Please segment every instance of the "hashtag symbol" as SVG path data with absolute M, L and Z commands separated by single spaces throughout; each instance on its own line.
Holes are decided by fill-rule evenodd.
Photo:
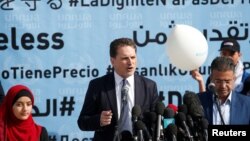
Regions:
M 69 0 L 70 7 L 74 7 L 72 6 L 76 7 L 78 2 L 80 1 L 76 0 Z
M 62 103 L 61 101 L 61 106 L 60 110 L 61 112 L 61 116 L 64 116 L 66 111 L 67 113 L 68 111 L 68 115 L 71 115 L 72 111 L 74 110 L 73 105 L 75 104 L 74 97 L 70 97 L 70 99 L 71 100 L 67 101 L 67 97 L 64 97 Z

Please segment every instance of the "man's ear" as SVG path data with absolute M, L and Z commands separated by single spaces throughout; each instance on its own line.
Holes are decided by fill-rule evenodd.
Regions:
M 114 63 L 114 58 L 110 57 L 110 61 L 113 66 Z

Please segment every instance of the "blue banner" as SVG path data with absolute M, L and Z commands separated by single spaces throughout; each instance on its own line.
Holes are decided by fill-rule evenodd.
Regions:
M 88 84 L 91 79 L 101 76 L 111 71 L 111 65 L 109 55 L 109 44 L 113 39 L 121 37 L 128 37 L 134 39 L 138 47 L 138 67 L 136 72 L 152 79 L 157 82 L 159 93 L 165 97 L 164 101 L 166 105 L 171 102 L 176 105 L 181 104 L 181 99 L 183 94 L 187 90 L 198 92 L 198 83 L 190 77 L 190 72 L 178 69 L 169 60 L 166 54 L 166 42 L 171 29 L 177 24 L 184 24 L 192 26 L 196 28 L 202 32 L 206 38 L 208 43 L 208 56 L 204 64 L 200 67 L 200 71 L 206 80 L 209 74 L 209 66 L 213 58 L 219 55 L 220 42 L 225 38 L 230 37 L 237 38 L 241 46 L 242 58 L 246 70 L 250 73 L 250 55 L 249 25 L 250 21 L 249 12 L 250 0 L 214 0 L 0 0 L 0 58 L 1 62 L 0 67 L 0 77 L 5 93 L 12 85 L 21 84 L 27 85 L 33 92 L 35 96 L 35 105 L 33 113 L 36 121 L 47 128 L 51 140 L 91 140 L 94 132 L 83 132 L 78 128 L 77 121 L 83 102 Z

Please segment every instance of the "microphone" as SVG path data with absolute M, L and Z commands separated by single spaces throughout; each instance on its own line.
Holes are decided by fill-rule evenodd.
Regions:
M 139 137 L 139 141 L 144 140 L 144 136 L 143 136 L 145 133 L 146 141 L 152 141 L 152 137 L 149 132 L 145 124 L 140 120 L 138 120 L 135 125 L 137 130 L 139 134 L 138 137 Z M 142 129 L 143 132 L 141 132 Z
M 147 124 L 145 125 L 149 125 L 148 126 L 149 131 L 152 136 L 153 140 L 154 139 L 156 138 L 155 134 L 156 128 L 157 116 L 155 112 L 147 112 L 143 113 L 143 118 L 144 116 L 143 121 Z
M 164 109 L 163 118 L 164 116 L 163 123 L 163 128 L 167 128 L 168 125 L 172 123 L 174 123 L 174 121 L 175 111 L 172 109 L 167 107 L 167 108 Z
M 161 135 L 162 123 L 161 125 L 162 121 L 162 116 L 164 112 L 165 105 L 161 102 L 158 102 L 156 105 L 156 106 L 155 110 L 156 108 L 157 118 L 158 116 L 157 120 L 157 124 L 156 129 L 157 127 L 156 132 L 156 141 L 160 141 Z
M 135 124 L 138 120 L 141 113 L 141 107 L 139 105 L 135 105 L 132 109 L 132 116 L 133 130 L 133 134 L 135 134 Z
M 186 114 L 188 113 L 188 109 L 186 104 L 181 104 L 183 105 L 178 106 L 178 112 L 184 112 L 182 113 Z
M 193 137 L 191 135 L 188 127 L 186 123 L 186 115 L 184 113 L 180 112 L 178 112 L 178 114 L 176 116 L 177 124 L 178 124 L 182 127 L 183 127 L 185 131 L 185 135 L 191 140 L 189 141 L 193 141 Z
M 175 115 L 178 110 L 178 107 L 176 105 L 172 104 L 168 104 L 167 107 L 168 108 L 170 108 L 174 110 L 175 113 Z
M 176 139 L 177 135 L 177 126 L 175 124 L 171 123 L 172 124 L 169 124 L 167 128 L 164 129 L 164 133 L 165 137 L 167 140 L 168 141 L 177 141 L 177 137 Z
M 189 113 L 192 117 L 199 118 L 200 118 L 204 116 L 204 111 L 200 101 L 197 95 L 198 94 L 194 94 L 196 93 L 190 91 L 186 91 L 183 97 L 183 101 L 185 105 L 186 105 L 188 110 L 188 115 Z
M 202 136 L 204 139 L 204 141 L 208 141 L 208 124 L 209 124 L 207 119 L 206 118 L 202 118 L 201 121 L 201 127 L 203 130 L 203 136 Z
M 194 127 L 194 123 L 192 117 L 189 115 L 187 115 L 186 117 L 188 128 L 189 126 L 192 130 Z
M 225 125 L 225 123 L 222 115 L 220 105 L 219 107 L 220 103 L 220 102 L 218 98 L 218 94 L 216 92 L 215 88 L 215 84 L 211 82 L 208 86 L 208 89 L 214 94 L 214 98 L 216 106 L 218 110 L 221 120 L 222 125 Z
M 209 91 L 213 93 L 217 98 L 218 96 L 216 92 L 215 85 L 215 84 L 211 82 L 210 84 L 209 82 L 208 89 Z
M 191 133 L 189 134 L 193 135 L 194 140 L 196 140 L 199 136 L 199 132 L 198 134 L 199 131 L 198 130 L 200 129 L 197 124 L 199 124 L 196 122 L 200 122 L 199 118 L 198 120 L 194 122 L 192 117 L 190 116 L 192 115 L 187 114 L 186 117 L 186 121 L 187 125 L 189 128 Z
M 131 132 L 127 130 L 125 130 L 121 132 L 120 135 L 121 136 L 120 140 L 117 141 L 129 141 L 133 140 Z
M 141 107 L 139 105 L 135 105 L 132 109 L 132 121 L 135 123 L 139 118 L 141 114 Z

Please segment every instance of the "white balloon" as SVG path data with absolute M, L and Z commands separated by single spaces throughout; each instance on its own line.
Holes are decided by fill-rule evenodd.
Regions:
M 166 45 L 166 51 L 168 58 L 169 56 L 170 63 L 171 63 L 178 68 L 182 70 L 186 70 L 188 71 L 196 69 L 200 67 L 205 61 L 207 57 L 208 51 L 208 45 L 206 39 L 202 33 L 197 29 L 191 26 L 179 24 L 177 24 L 172 30 L 169 36 L 168 37 Z

